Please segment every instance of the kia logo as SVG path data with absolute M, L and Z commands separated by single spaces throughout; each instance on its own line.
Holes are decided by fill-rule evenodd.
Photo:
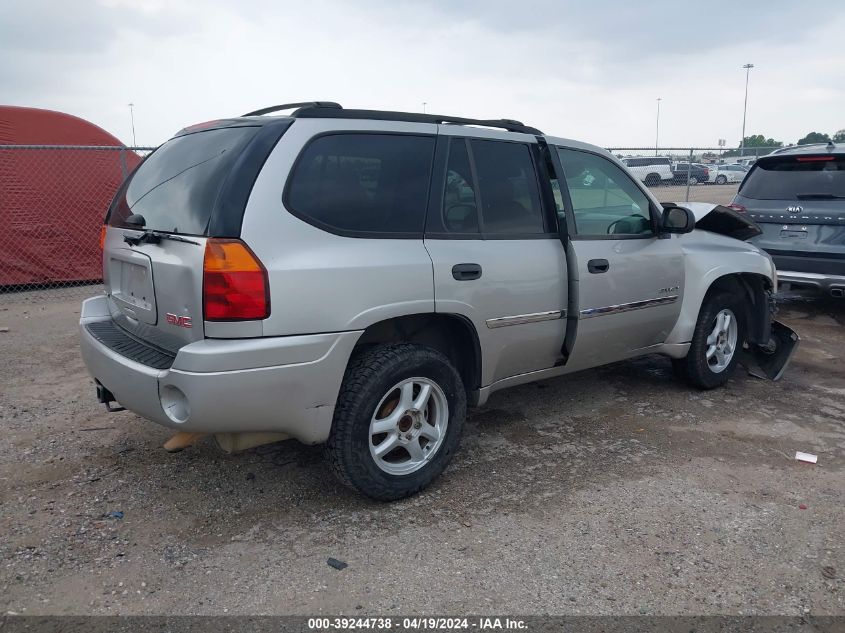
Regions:
M 801 213 L 804 209 L 800 206 L 788 206 L 786 210 L 790 213 Z

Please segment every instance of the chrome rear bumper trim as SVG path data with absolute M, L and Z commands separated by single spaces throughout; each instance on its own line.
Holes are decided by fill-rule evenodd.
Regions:
M 838 283 L 845 284 L 845 276 L 841 276 L 804 272 L 777 270 L 778 281 L 788 282 L 792 281 L 813 283 L 826 281 L 832 283 Z

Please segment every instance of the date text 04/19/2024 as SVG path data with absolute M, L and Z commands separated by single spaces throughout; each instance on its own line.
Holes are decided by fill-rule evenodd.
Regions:
M 308 618 L 308 630 L 369 630 L 373 631 L 402 630 L 527 630 L 527 623 L 520 619 L 495 617 L 478 617 L 474 618 L 458 617 L 406 617 L 401 619 L 388 617 L 339 617 L 335 618 Z

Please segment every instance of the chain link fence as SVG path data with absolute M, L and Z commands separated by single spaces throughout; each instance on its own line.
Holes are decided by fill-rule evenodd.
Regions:
M 126 176 L 154 147 L 133 147 L 49 145 L 0 145 L 0 302 L 12 299 L 50 299 L 91 293 L 101 281 L 102 263 L 99 239 L 102 222 L 111 199 Z
M 99 239 L 103 219 L 111 199 L 126 176 L 154 148 L 45 145 L 0 145 L 0 277 L 0 303 L 7 300 L 50 300 L 89 295 L 99 290 L 102 262 Z M 661 202 L 706 202 L 730 204 L 749 166 L 758 157 L 769 153 L 776 148 L 654 148 L 610 147 L 609 151 L 622 160 L 634 176 L 643 182 Z
M 706 147 L 702 148 L 680 147 L 638 147 L 610 147 L 609 151 L 625 163 L 634 176 L 644 183 L 661 202 L 706 202 L 726 205 L 731 203 L 746 173 L 757 159 L 774 151 L 777 147 L 754 147 L 744 148 Z

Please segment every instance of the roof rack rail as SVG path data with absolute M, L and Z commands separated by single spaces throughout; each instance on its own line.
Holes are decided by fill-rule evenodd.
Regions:
M 503 129 L 512 132 L 516 132 L 534 135 L 542 135 L 542 131 L 511 119 L 477 119 L 445 115 L 374 110 L 350 109 L 344 109 L 339 103 L 324 101 L 312 101 L 277 105 L 264 108 L 247 113 L 241 116 L 258 116 L 283 110 L 296 109 L 290 116 L 296 118 L 328 118 L 361 119 L 427 123 L 442 124 L 473 125 Z
M 476 119 L 444 115 L 374 110 L 347 109 L 331 106 L 327 107 L 317 104 L 307 104 L 290 115 L 295 118 L 329 118 L 362 119 L 426 123 L 443 124 L 473 125 L 503 129 L 512 132 L 516 132 L 534 135 L 543 135 L 541 131 L 517 121 L 509 119 Z
M 243 117 L 252 116 L 258 116 L 278 111 L 292 109 L 299 109 L 315 107 L 326 108 L 340 109 L 343 107 L 339 104 L 334 102 L 324 101 L 314 101 L 310 102 L 301 102 L 276 105 L 249 112 L 243 115 Z

